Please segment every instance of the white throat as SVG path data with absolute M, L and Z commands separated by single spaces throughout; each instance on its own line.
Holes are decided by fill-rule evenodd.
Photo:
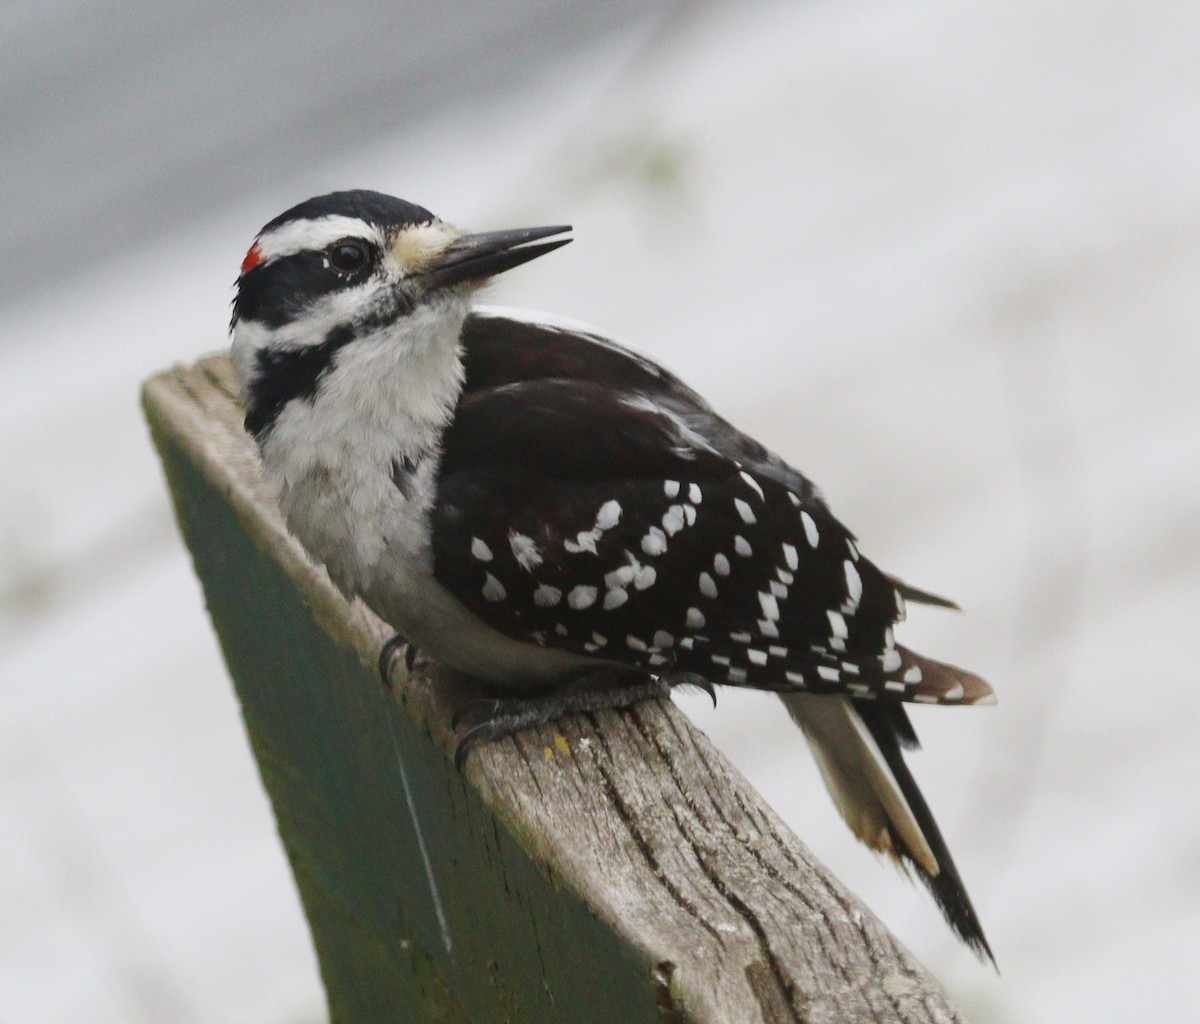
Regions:
M 344 590 L 362 592 L 385 558 L 401 558 L 417 569 L 431 569 L 427 520 L 434 501 L 442 434 L 453 416 L 464 380 L 460 338 L 470 301 L 449 293 L 370 335 L 351 341 L 338 351 L 312 397 L 290 400 L 260 443 L 266 475 L 275 488 L 288 527 L 329 570 L 332 578 Z
M 450 295 L 339 349 L 312 399 L 293 399 L 282 411 L 261 447 L 268 471 L 307 472 L 316 466 L 333 467 L 354 461 L 386 466 L 395 458 L 417 461 L 436 450 L 441 435 L 453 415 L 464 380 L 459 336 L 470 305 L 463 299 Z

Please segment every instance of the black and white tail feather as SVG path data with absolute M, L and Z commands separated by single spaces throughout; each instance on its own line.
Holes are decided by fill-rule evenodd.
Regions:
M 470 305 L 477 282 L 564 245 L 563 226 L 467 235 L 419 207 L 379 193 L 360 191 L 317 196 L 266 224 L 244 259 L 232 319 L 234 365 L 253 434 L 289 527 L 346 593 L 356 595 L 422 650 L 518 702 L 560 694 L 583 678 L 618 679 L 624 693 L 647 693 L 637 680 L 704 680 L 777 692 L 806 736 L 840 813 L 860 840 L 912 870 L 930 889 L 953 929 L 982 957 L 992 953 L 945 843 L 902 755 L 918 745 L 903 702 L 972 705 L 993 703 L 992 689 L 980 677 L 897 646 L 893 633 L 908 600 L 953 607 L 952 603 L 888 576 L 865 557 L 810 480 L 719 416 L 702 398 L 665 369 L 581 325 Z
M 903 749 L 917 749 L 919 745 L 902 705 L 797 693 L 779 695 L 792 718 L 804 733 L 836 807 L 851 831 L 868 847 L 890 858 L 900 867 L 913 872 L 930 891 L 950 926 L 970 948 L 995 963 L 994 957 L 952 857 L 929 808 L 903 758 Z

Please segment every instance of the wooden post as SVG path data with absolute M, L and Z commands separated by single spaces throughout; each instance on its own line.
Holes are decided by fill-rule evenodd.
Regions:
M 286 531 L 259 472 L 256 450 L 246 434 L 226 356 L 156 375 L 143 389 L 146 415 L 244 714 L 246 726 L 312 930 L 333 1021 L 348 1024 L 407 1021 L 631 1024 L 635 1022 L 961 1022 L 939 986 L 865 907 L 823 868 L 731 766 L 670 702 L 648 702 L 625 711 L 574 716 L 473 752 L 462 775 L 453 768 L 449 715 L 471 685 L 421 662 L 411 678 L 397 665 L 390 692 L 380 685 L 374 664 L 388 629 L 362 606 L 345 601 Z

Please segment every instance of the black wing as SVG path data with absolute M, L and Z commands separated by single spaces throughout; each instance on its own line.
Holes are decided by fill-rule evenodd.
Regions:
M 435 567 L 443 582 L 486 621 L 514 637 L 632 662 L 651 671 L 688 670 L 717 681 L 784 691 L 842 692 L 874 742 L 824 750 L 822 737 L 809 735 L 826 771 L 859 773 L 842 758 L 882 758 L 928 851 L 908 845 L 904 814 L 867 796 L 848 809 L 845 797 L 861 788 L 854 778 L 827 780 L 846 820 L 862 840 L 912 868 L 931 890 L 955 930 L 978 952 L 991 954 L 956 867 L 900 752 L 918 744 L 900 700 L 975 703 L 991 701 L 991 687 L 972 674 L 920 657 L 894 645 L 890 628 L 903 616 L 904 599 L 953 606 L 950 602 L 887 576 L 859 554 L 852 535 L 834 518 L 810 481 L 715 414 L 701 398 L 662 368 L 597 335 L 493 315 L 473 315 L 464 330 L 467 382 L 458 421 L 446 440 L 441 496 L 434 518 Z
M 479 318 L 467 324 L 467 388 L 445 443 L 434 526 L 435 573 L 444 585 L 487 623 L 516 639 L 622 660 L 656 671 L 684 670 L 724 683 L 779 691 L 802 690 L 931 702 L 975 701 L 990 692 L 980 679 L 895 647 L 890 630 L 903 611 L 896 584 L 858 553 L 852 538 L 804 478 L 715 415 L 701 399 L 661 368 L 600 339 L 494 318 Z

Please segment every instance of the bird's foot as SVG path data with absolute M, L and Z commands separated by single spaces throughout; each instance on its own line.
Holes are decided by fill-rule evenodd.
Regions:
M 382 646 L 378 661 L 378 669 L 381 681 L 386 689 L 390 689 L 390 669 L 395 656 L 403 650 L 403 658 L 407 671 L 411 674 L 418 652 L 417 648 L 397 633 Z
M 644 700 L 667 696 L 673 687 L 680 685 L 696 686 L 706 691 L 716 703 L 715 691 L 711 683 L 703 677 L 689 673 L 674 673 L 655 678 L 635 669 L 606 669 L 586 675 L 543 696 L 520 698 L 482 698 L 469 701 L 459 707 L 452 716 L 451 725 L 456 730 L 466 722 L 468 727 L 459 740 L 455 754 L 455 765 L 460 771 L 467 755 L 474 748 L 574 713 L 625 708 Z

